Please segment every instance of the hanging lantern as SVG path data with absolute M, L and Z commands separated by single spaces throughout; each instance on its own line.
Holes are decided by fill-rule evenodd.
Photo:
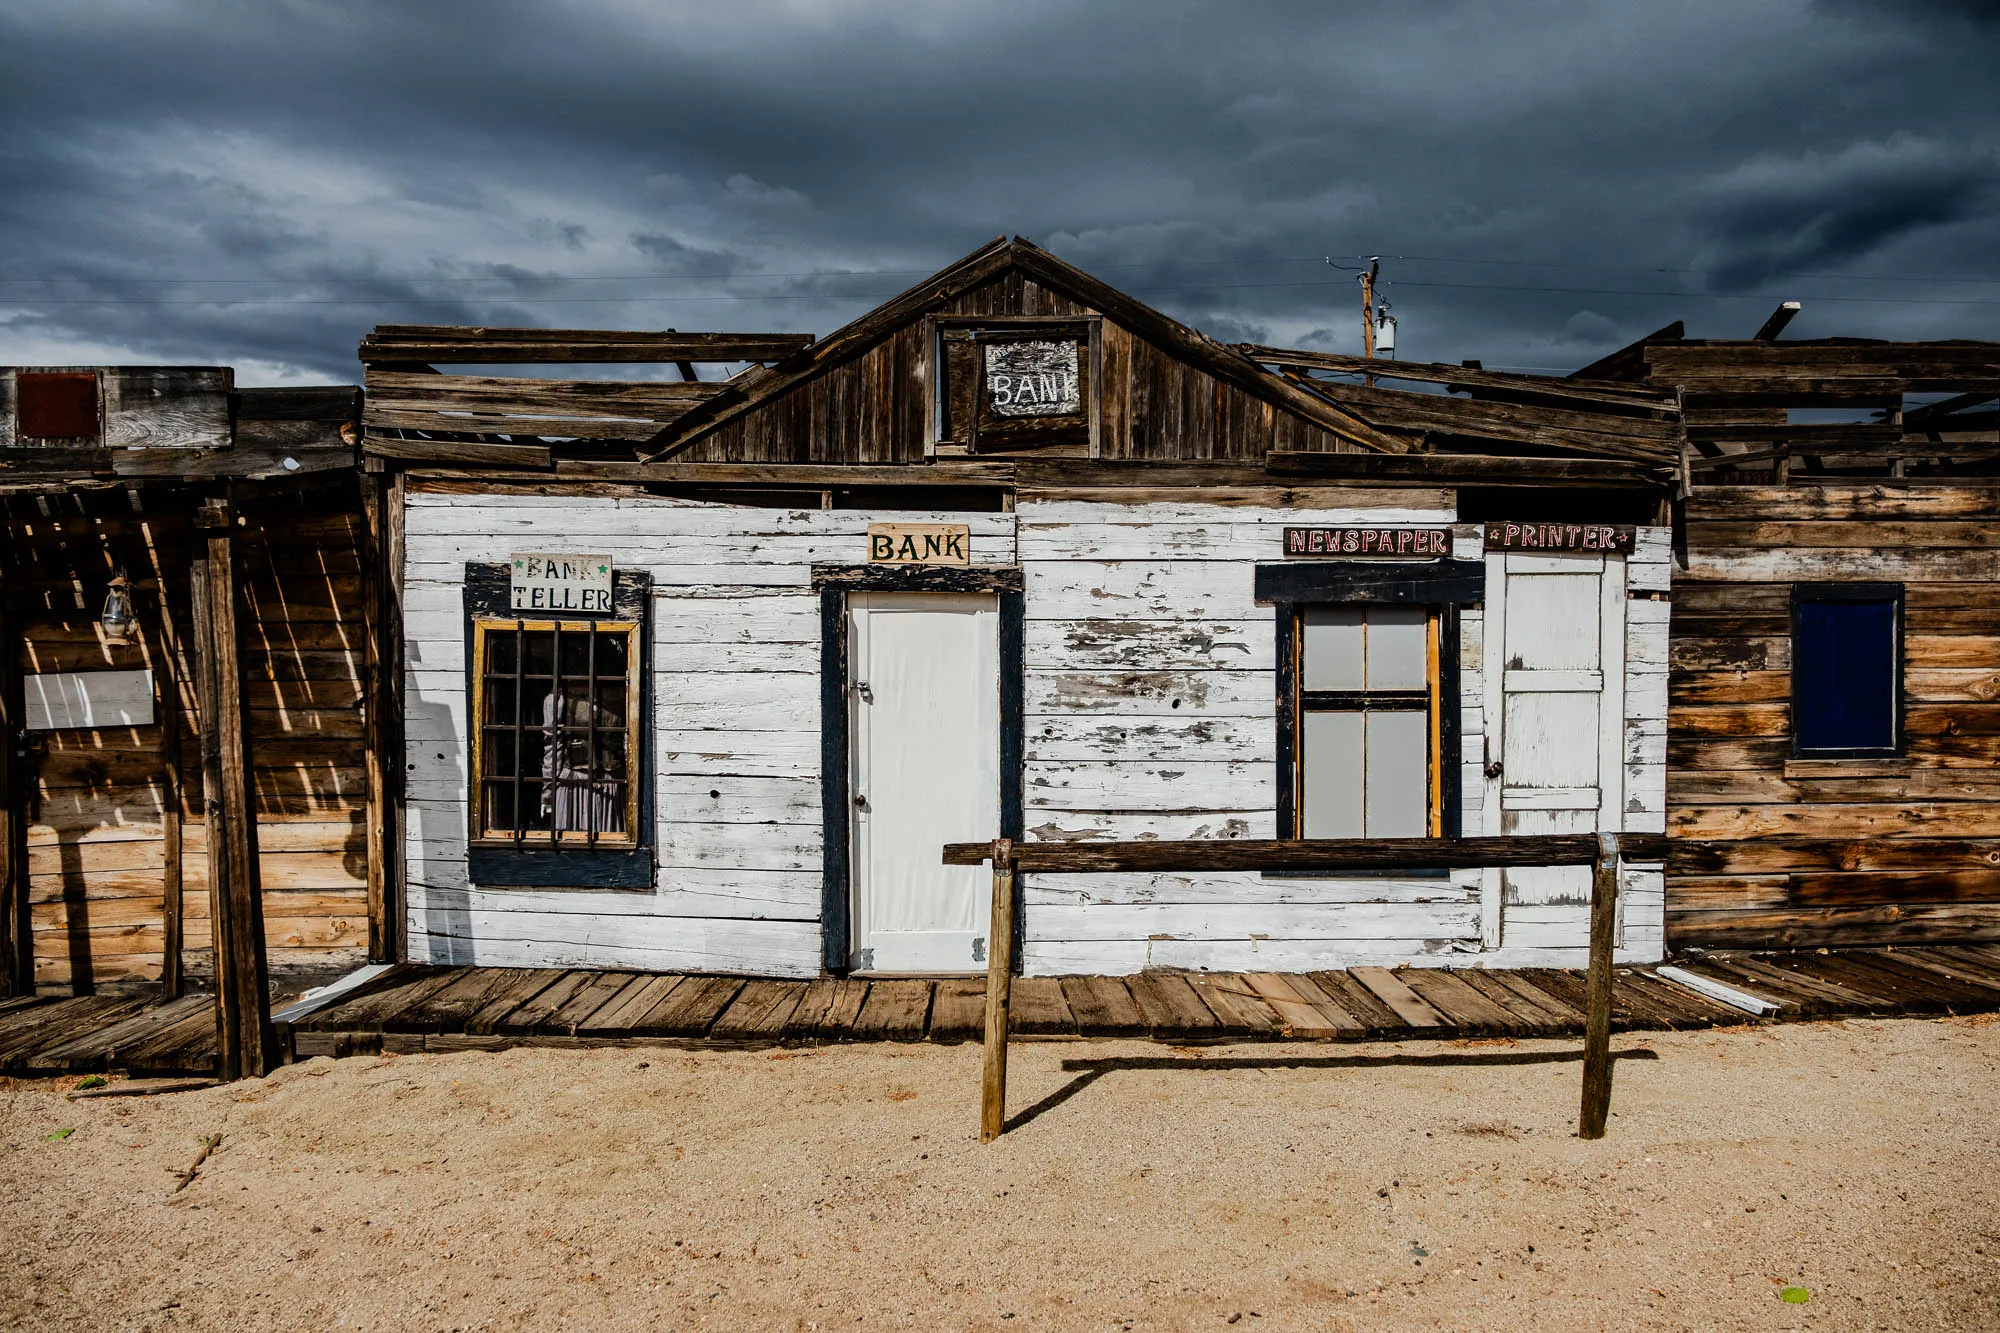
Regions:
M 129 582 L 122 568 L 111 582 L 100 620 L 106 642 L 113 646 L 125 646 L 134 623 L 134 614 Z

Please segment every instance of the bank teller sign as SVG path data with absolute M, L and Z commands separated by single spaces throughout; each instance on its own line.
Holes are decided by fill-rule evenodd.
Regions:
M 613 561 L 609 555 L 570 555 L 550 553 L 516 553 L 510 556 L 510 607 L 514 612 L 605 614 L 612 612 Z

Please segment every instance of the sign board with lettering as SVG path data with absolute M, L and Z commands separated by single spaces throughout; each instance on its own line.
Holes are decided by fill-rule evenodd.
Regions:
M 1632 525 L 1548 522 L 1487 521 L 1484 525 L 1485 546 L 1489 550 L 1571 551 L 1597 554 L 1630 553 L 1635 545 L 1636 527 Z
M 612 613 L 613 561 L 609 555 L 572 555 L 549 553 L 515 553 L 510 556 L 510 608 L 516 612 L 605 614 Z
M 868 526 L 868 561 L 879 564 L 965 566 L 970 564 L 969 526 L 946 524 L 875 523 Z
M 1452 551 L 1451 534 L 1448 528 L 1399 526 L 1387 527 L 1342 526 L 1338 527 L 1288 527 L 1284 529 L 1284 553 L 1287 557 L 1425 559 L 1447 558 Z
M 987 343 L 983 346 L 986 406 L 996 417 L 1019 418 L 1074 415 L 1080 411 L 1078 344 L 1073 341 L 1032 340 Z

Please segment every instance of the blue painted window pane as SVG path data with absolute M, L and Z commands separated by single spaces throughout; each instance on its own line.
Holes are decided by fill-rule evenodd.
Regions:
M 1794 644 L 1794 726 L 1799 751 L 1893 749 L 1896 743 L 1896 603 L 1887 601 L 1804 601 L 1798 606 Z

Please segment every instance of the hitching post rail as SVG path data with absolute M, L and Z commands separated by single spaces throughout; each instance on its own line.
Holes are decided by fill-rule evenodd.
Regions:
M 1004 1132 L 1006 1074 L 1012 976 L 1014 969 L 1015 878 L 1020 873 L 1190 872 L 1223 870 L 1344 872 L 1589 865 L 1593 870 L 1589 925 L 1588 1002 L 1578 1137 L 1596 1140 L 1604 1135 L 1611 1091 L 1610 1037 L 1616 904 L 1622 837 L 1610 833 L 1457 838 L 1453 839 L 1221 840 L 1018 844 L 1003 838 L 992 842 L 946 844 L 943 861 L 953 866 L 992 863 L 993 877 L 982 1091 L 982 1140 L 991 1141 Z M 1650 861 L 1664 854 L 1664 839 L 1656 835 L 1624 835 L 1623 853 Z

